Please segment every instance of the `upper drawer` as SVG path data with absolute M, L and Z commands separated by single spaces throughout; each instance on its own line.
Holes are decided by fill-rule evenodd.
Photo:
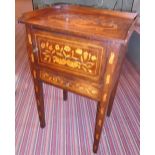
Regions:
M 103 72 L 103 68 L 105 65 L 105 60 L 106 62 L 105 55 L 105 47 L 100 43 L 82 39 L 59 35 L 58 35 L 51 33 L 43 32 L 39 31 L 35 31 L 35 41 L 37 45 L 38 51 L 38 63 L 52 69 L 60 70 L 65 72 L 79 76 L 86 77 L 93 80 L 98 81 L 100 77 L 101 72 Z

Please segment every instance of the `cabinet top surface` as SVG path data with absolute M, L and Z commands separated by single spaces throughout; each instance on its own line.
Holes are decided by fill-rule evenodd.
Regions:
M 34 26 L 38 27 L 58 32 L 66 33 L 71 34 L 76 34 L 85 36 L 102 38 L 120 40 L 124 40 L 127 36 L 129 30 L 134 20 L 137 15 L 136 13 L 131 13 L 115 11 L 109 10 L 99 9 L 81 6 L 75 5 L 55 5 L 48 8 L 46 8 L 38 10 L 25 13 L 23 15 L 18 21 L 27 24 L 36 25 Z

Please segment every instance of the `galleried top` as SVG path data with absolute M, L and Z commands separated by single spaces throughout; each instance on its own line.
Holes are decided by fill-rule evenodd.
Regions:
M 51 31 L 77 35 L 91 38 L 92 37 L 99 39 L 108 39 L 113 40 L 123 41 L 127 38 L 128 34 L 131 30 L 137 14 L 135 13 L 122 12 L 109 10 L 99 9 L 88 7 L 76 5 L 53 5 L 51 7 L 25 13 L 23 15 L 19 20 L 19 22 L 32 25 L 39 28 L 43 28 Z

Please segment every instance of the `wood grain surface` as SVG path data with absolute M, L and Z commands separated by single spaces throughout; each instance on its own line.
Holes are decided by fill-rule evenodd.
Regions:
M 34 86 L 36 97 L 38 113 L 41 127 L 45 127 L 44 99 L 43 96 L 42 83 L 45 82 L 60 88 L 64 89 L 64 99 L 67 100 L 67 90 L 92 99 L 96 100 L 98 105 L 96 116 L 96 122 L 94 136 L 93 152 L 96 153 L 98 149 L 102 129 L 108 109 L 108 116 L 110 116 L 119 78 L 125 55 L 128 41 L 134 29 L 137 14 L 133 13 L 110 11 L 91 8 L 73 5 L 58 5 L 52 7 L 31 12 L 25 14 L 18 20 L 26 25 L 27 37 L 26 35 L 28 53 L 32 76 L 33 76 Z

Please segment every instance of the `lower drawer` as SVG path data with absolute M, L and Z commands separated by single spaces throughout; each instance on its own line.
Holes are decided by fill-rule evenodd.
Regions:
M 99 87 L 95 86 L 95 85 L 85 81 L 83 81 L 79 79 L 73 78 L 74 77 L 70 78 L 65 76 L 59 73 L 55 73 L 50 71 L 44 70 L 40 70 L 40 79 L 45 82 L 61 88 L 64 89 L 77 93 L 84 96 L 88 97 L 92 99 L 99 100 L 99 97 L 102 95 L 98 94 L 101 92 Z

